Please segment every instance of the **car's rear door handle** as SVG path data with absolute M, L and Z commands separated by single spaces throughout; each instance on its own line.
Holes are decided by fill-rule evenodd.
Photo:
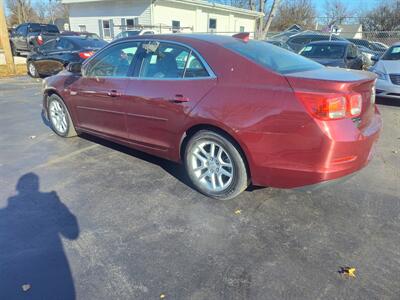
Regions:
M 107 95 L 110 97 L 119 97 L 121 96 L 121 92 L 120 94 L 117 90 L 111 90 L 107 92 Z
M 190 99 L 189 98 L 182 95 L 182 94 L 178 94 L 174 96 L 171 100 L 171 102 L 176 103 L 190 102 L 189 101 Z

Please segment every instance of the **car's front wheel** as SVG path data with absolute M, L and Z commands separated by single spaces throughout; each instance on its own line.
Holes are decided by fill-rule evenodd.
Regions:
M 55 133 L 62 137 L 72 137 L 77 135 L 71 118 L 67 108 L 62 99 L 58 95 L 54 94 L 48 98 L 48 116 L 51 126 Z
M 219 133 L 207 130 L 200 130 L 191 137 L 187 144 L 184 155 L 185 168 L 193 184 L 199 191 L 208 196 L 218 200 L 228 200 L 234 198 L 246 189 L 249 183 L 245 161 L 238 147 L 229 137 Z

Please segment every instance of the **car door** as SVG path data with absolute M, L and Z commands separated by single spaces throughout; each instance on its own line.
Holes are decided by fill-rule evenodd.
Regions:
M 195 50 L 180 44 L 169 42 L 160 42 L 152 40 L 152 41 L 142 43 L 134 78 L 130 81 L 126 93 L 125 107 L 128 136 L 131 142 L 153 152 L 165 152 L 173 149 L 178 138 L 177 133 L 182 127 L 187 116 L 198 103 L 216 83 L 215 75 L 207 64 Z
M 128 75 L 135 62 L 139 42 L 121 42 L 107 48 L 100 52 L 83 67 L 82 76 L 70 86 L 71 103 L 77 119 L 77 126 L 84 130 L 102 134 L 119 139 L 124 139 L 127 137 L 125 121 L 125 114 L 123 105 L 125 89 L 129 81 Z

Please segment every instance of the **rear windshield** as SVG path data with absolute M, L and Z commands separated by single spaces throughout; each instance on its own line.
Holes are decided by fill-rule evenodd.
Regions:
M 400 46 L 393 46 L 387 50 L 384 55 L 383 54 L 382 60 L 400 60 Z
M 59 32 L 58 28 L 54 25 L 46 24 L 30 24 L 29 31 L 32 32 L 44 32 L 55 33 L 59 33 Z
M 77 38 L 73 40 L 75 44 L 84 49 L 85 48 L 89 49 L 90 48 L 101 48 L 106 45 L 109 44 L 105 41 L 100 39 L 96 39 L 92 38 L 80 37 L 82 38 Z
M 262 41 L 251 40 L 247 42 L 239 42 L 237 41 L 224 44 L 225 47 L 249 59 L 262 66 L 281 74 L 286 74 L 296 72 L 305 71 L 323 68 L 323 66 L 299 55 L 281 48 Z
M 341 45 L 309 45 L 305 47 L 299 52 L 300 55 L 311 58 L 317 58 L 338 59 L 343 58 L 345 53 L 345 46 Z

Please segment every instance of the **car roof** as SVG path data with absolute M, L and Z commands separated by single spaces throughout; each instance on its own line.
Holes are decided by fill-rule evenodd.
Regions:
M 336 40 L 332 41 L 316 41 L 308 43 L 307 45 L 322 45 L 320 44 L 327 45 L 331 45 L 329 44 L 336 45 L 344 45 L 354 44 L 349 41 L 343 40 Z

